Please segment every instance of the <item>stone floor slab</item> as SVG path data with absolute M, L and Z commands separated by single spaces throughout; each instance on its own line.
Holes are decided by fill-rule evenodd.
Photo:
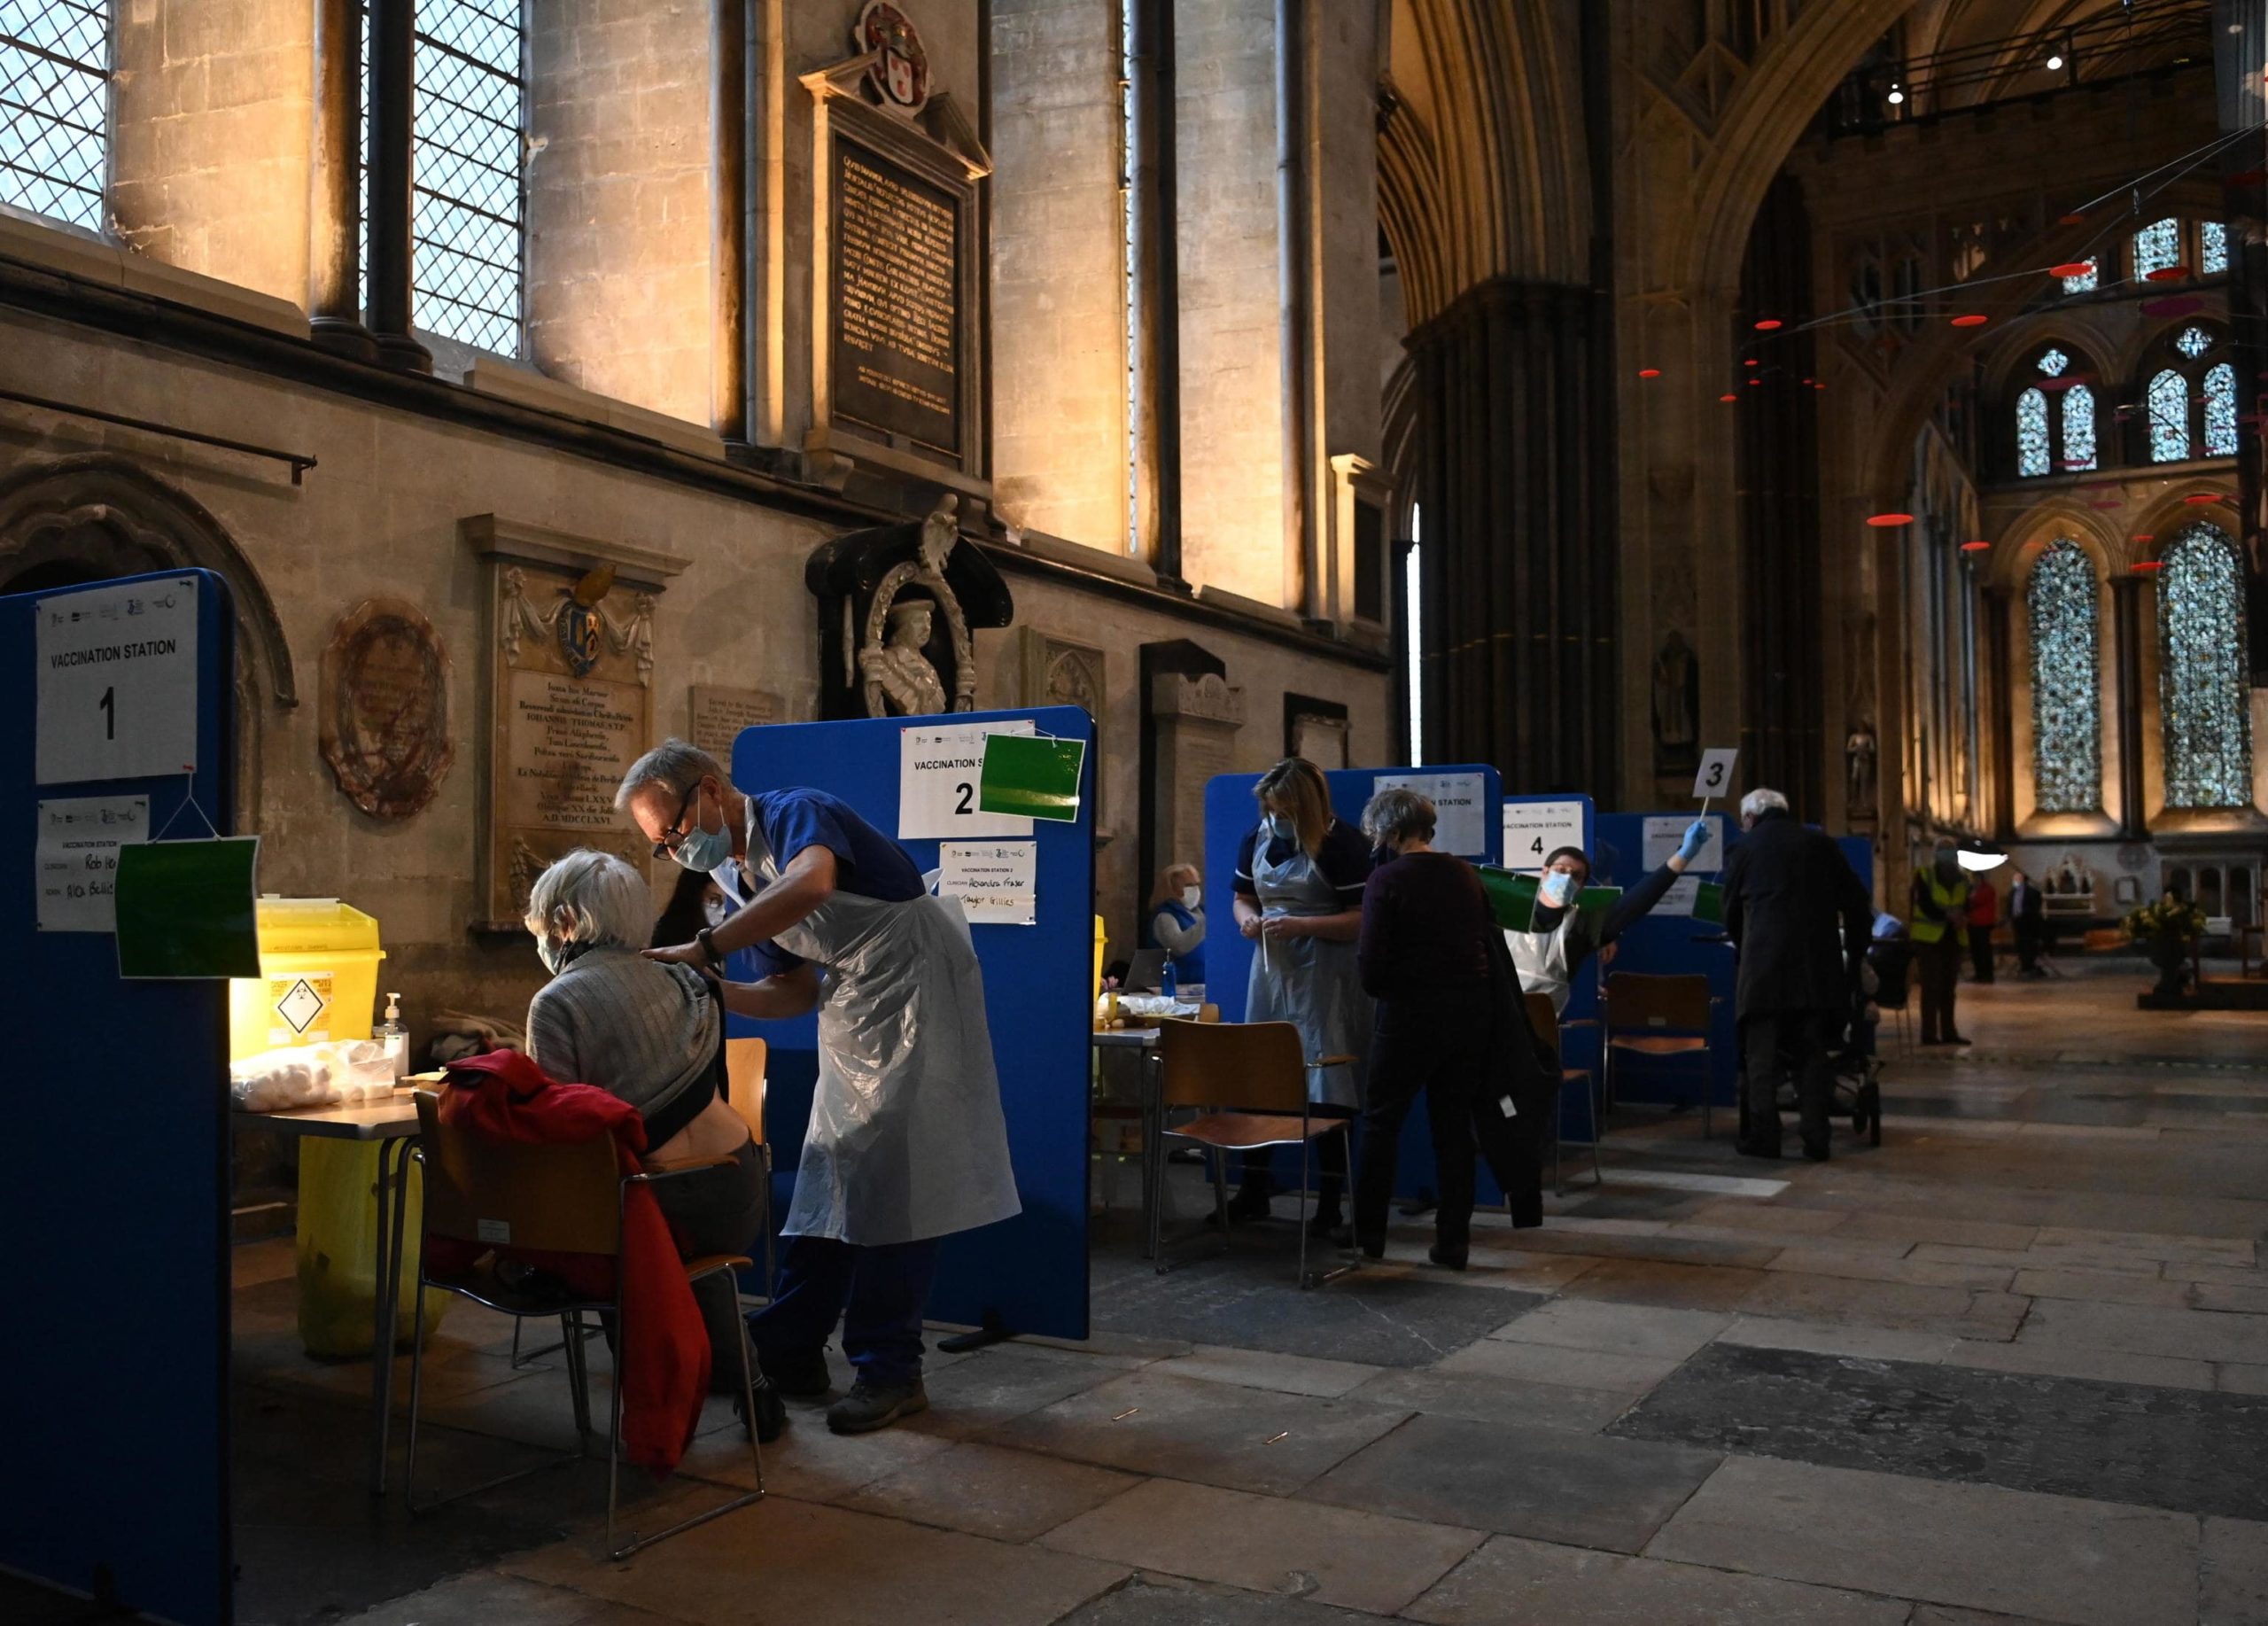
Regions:
M 1764 1256 L 1753 1264 L 1702 1264 L 1657 1258 L 1605 1258 L 1563 1289 L 1565 1296 L 1720 1313 L 1735 1311 L 1766 1278 L 1761 1267 L 1777 1249 L 1742 1249 L 1744 1256 Z
M 2199 1311 L 2268 1316 L 2268 1285 L 2252 1286 L 2233 1286 L 2218 1282 L 2194 1283 L 2190 1304 Z
M 2038 1298 L 2132 1304 L 2165 1308 L 2186 1308 L 2191 1303 L 2190 1285 L 2127 1272 L 2074 1267 L 2021 1270 L 2015 1274 L 2012 1291 Z
M 1857 1281 L 1832 1277 L 1783 1272 L 1768 1274 L 1738 1306 L 1744 1314 L 1983 1338 L 2012 1336 L 2022 1323 L 2030 1301 L 2003 1294 L 1983 1293 L 1972 1288 Z
M 1477 1531 L 1170 1481 L 1152 1480 L 1107 1506 L 1063 1526 L 1044 1539 L 1046 1546 L 1112 1562 L 1261 1591 L 1285 1593 L 1377 1614 L 1394 1614 L 1410 1603 L 1481 1543 Z
M 1157 1364 L 1156 1370 L 1171 1375 L 1329 1398 L 1344 1395 L 1386 1370 L 1378 1365 L 1220 1346 L 1200 1346 L 1188 1354 Z
M 901 1426 L 858 1435 L 838 1435 L 827 1429 L 822 1405 L 788 1402 L 789 1426 L 780 1439 L 762 1451 L 767 1492 L 806 1501 L 832 1501 L 946 1451 L 951 1441 L 944 1435 Z M 682 1472 L 722 1483 L 753 1489 L 755 1479 L 743 1434 L 736 1428 L 711 1433 L 696 1440 L 681 1464 Z
M 865 1486 L 838 1503 L 849 1508 L 1008 1542 L 1027 1542 L 1123 1496 L 1145 1482 L 1134 1476 L 1097 1467 L 963 1441 Z
M 1596 1433 L 1635 1402 L 1632 1393 L 1516 1380 L 1497 1375 L 1447 1373 L 1435 1369 L 1387 1370 L 1347 1396 L 1362 1404 L 1482 1422 Z
M 1130 1365 L 1123 1360 L 1078 1355 L 1042 1347 L 1006 1344 L 983 1350 L 925 1381 L 931 1409 L 916 1419 L 914 1426 L 921 1431 L 967 1438 L 1125 1373 Z
M 1510 1291 L 1483 1294 L 1435 1281 L 1360 1273 L 1321 1289 L 1303 1290 L 1294 1283 L 1288 1262 L 1272 1256 L 1233 1254 L 1160 1275 L 1146 1267 L 1117 1274 L 1093 1295 L 1095 1325 L 1208 1344 L 1311 1356 L 1384 1366 L 1424 1366 L 1483 1334 L 1539 1297 Z
M 1300 1493 L 1308 1499 L 1387 1513 L 1426 1522 L 1475 1526 L 1505 1535 L 1635 1552 L 1718 1464 L 1715 1452 L 1542 1428 L 1521 1428 L 1420 1415 L 1352 1458 Z
M 1531 1343 L 1490 1339 L 1480 1341 L 1437 1363 L 1432 1370 L 1443 1374 L 1476 1376 L 1617 1391 L 1634 1396 L 1647 1392 L 1677 1369 L 1677 1361 L 1572 1348 L 1549 1343 Z
M 1915 1244 L 1935 1243 L 2020 1252 L 2028 1249 L 2039 1228 L 2034 1225 L 1950 1218 L 1906 1211 L 1855 1212 L 1837 1233 L 1838 1239 L 1899 1239 Z
M 2217 1363 L 2214 1367 L 2216 1389 L 2225 1392 L 2252 1395 L 2268 1395 L 2268 1366 L 2235 1363 Z
M 452 1579 L 350 1617 L 356 1626 L 590 1626 L 599 1620 L 627 1626 L 633 1621 L 660 1622 L 668 1619 L 566 1589 L 484 1571 Z
M 1703 1352 L 1609 1428 L 1612 1436 L 1690 1444 L 1840 1467 L 2246 1519 L 2268 1519 L 2268 1400 L 2187 1389 L 1984 1371 L 1965 1366 L 1865 1361 L 1720 1343 Z
M 1394 1428 L 1406 1413 L 1365 1404 L 1280 1394 L 1144 1371 L 1128 1374 L 1006 1424 L 989 1435 L 990 1442 L 1101 1465 L 1259 1493 L 1282 1495 L 1296 1490 Z
M 2268 1317 L 2046 1300 L 2038 1303 L 2019 1335 L 2023 1341 L 2079 1345 L 2135 1354 L 2247 1364 L 2268 1364 Z
M 1946 1287 L 2006 1290 L 2016 1272 L 2011 1267 L 1961 1264 L 1888 1256 L 1862 1244 L 1852 1247 L 1798 1243 L 1784 1249 L 1766 1267 L 1771 1272 L 1792 1272 L 1862 1281 L 1876 1281 L 1928 1287 Z
M 1996 1371 L 2197 1389 L 2215 1389 L 2214 1368 L 2206 1362 L 2020 1341 L 2013 1342 L 1953 1340 L 1943 1358 L 1952 1364 Z
M 2203 1521 L 2200 1556 L 2199 1626 L 2256 1626 L 2268 1620 L 2268 1524 L 2211 1518 Z
M 1377 1617 L 1290 1597 L 1221 1591 L 1204 1585 L 1161 1583 L 1146 1576 L 1107 1594 L 1065 1617 L 1057 1626 L 1376 1626 Z
M 1645 1556 L 2083 1626 L 2190 1626 L 2197 1617 L 2197 1521 L 2183 1514 L 1974 1485 L 1961 1485 L 1758 1458 L 1731 1458 L 1647 1545 Z
M 562 1544 L 517 1557 L 500 1568 L 509 1575 L 690 1622 L 736 1622 L 758 1626 L 802 1626 L 822 1620 L 831 1626 L 1045 1626 L 1126 1578 L 1125 1568 L 1030 1546 L 1009 1545 L 836 1508 L 775 1497 L 684 1533 L 620 1566 L 594 1553 L 588 1542 Z
M 1581 1621 L 1588 1626 L 1905 1626 L 1909 1607 L 1904 1600 L 1866 1597 L 1858 1593 L 1676 1563 L 1497 1536 L 1404 1612 L 1407 1618 L 1443 1626 L 1497 1626 L 1508 1621 Z
M 1881 1360 L 1904 1360 L 1926 1364 L 1944 1358 L 1954 1340 L 1946 1334 L 1743 1315 L 1722 1334 L 1717 1342 L 1750 1347 L 1809 1351 L 1826 1355 Z
M 1697 1351 L 1729 1325 L 1731 1318 L 1719 1313 L 1579 1299 L 1560 1299 L 1518 1317 L 1490 1334 L 1493 1339 L 1553 1345 L 1657 1359 L 1681 1360 Z

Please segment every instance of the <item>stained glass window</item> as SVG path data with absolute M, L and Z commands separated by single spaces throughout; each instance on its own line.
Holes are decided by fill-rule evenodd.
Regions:
M 2201 327 L 2193 325 L 2180 331 L 2173 342 L 2175 349 L 2186 358 L 2194 360 L 2202 355 L 2213 346 L 2212 336 Z
M 2156 580 L 2159 626 L 2161 707 L 2167 805 L 2171 807 L 2239 808 L 2251 802 L 2251 753 L 2240 560 L 2233 541 L 2218 526 L 2199 521 L 2186 527 L 2165 549 Z
M 2060 377 L 2070 366 L 2070 359 L 2066 354 L 2056 348 L 2050 347 L 2039 357 L 2036 364 L 2040 372 L 2050 377 Z
M 2142 228 L 2133 237 L 2134 275 L 2137 281 L 2147 278 L 2154 272 L 2179 263 L 2180 255 L 2179 222 L 2176 217 L 2167 217 Z
M 97 232 L 105 226 L 105 191 L 108 151 L 111 40 L 106 0 L 0 0 L 0 203 Z
M 2083 262 L 2085 268 L 2082 272 L 2062 277 L 2062 284 L 2063 292 L 2068 294 L 2094 291 L 2099 286 L 2099 265 L 2096 260 L 2091 258 Z
M 2042 476 L 2051 471 L 2052 463 L 2046 393 L 2036 386 L 2022 392 L 2016 402 L 2018 472 L 2023 477 Z
M 2235 373 L 2233 364 L 2224 362 L 2208 370 L 2203 381 L 2203 441 L 2206 456 L 2234 456 L 2238 451 Z
M 2225 222 L 2208 221 L 2200 224 L 2200 269 L 2202 274 L 2209 276 L 2226 273 L 2229 262 L 2227 232 Z
M 2170 369 L 2159 372 L 2152 379 L 2147 391 L 2151 460 L 2159 463 L 2185 460 L 2189 455 L 2187 383 L 2180 374 Z
M 2064 469 L 2090 470 L 2096 468 L 2095 403 L 2092 391 L 2086 385 L 2075 385 L 2063 393 L 2061 408 Z
M 416 0 L 415 44 L 413 319 L 418 328 L 508 356 L 521 349 L 524 236 L 522 167 L 524 97 L 522 72 L 522 27 L 518 0 Z
M 2089 813 L 2101 808 L 2101 743 L 2098 661 L 2098 585 L 2091 558 L 2075 541 L 2059 537 L 2041 551 L 2033 566 L 2025 596 L 2031 643 L 2034 798 L 2036 808 L 2042 813 Z

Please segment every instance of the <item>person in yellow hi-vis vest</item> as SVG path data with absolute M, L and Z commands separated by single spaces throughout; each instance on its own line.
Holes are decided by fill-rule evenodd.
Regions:
M 1915 869 L 1912 888 L 1913 914 L 1908 935 L 1915 945 L 1921 991 L 1922 1044 L 1966 1046 L 1971 1042 L 1956 1031 L 1954 1018 L 1956 992 L 1970 899 L 1970 883 L 1959 862 L 1956 846 L 1949 838 L 1936 842 L 1930 865 Z

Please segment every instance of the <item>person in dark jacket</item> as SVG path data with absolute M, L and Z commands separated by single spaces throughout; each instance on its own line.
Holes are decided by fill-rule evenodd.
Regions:
M 1364 992 L 1377 1000 L 1362 1120 L 1362 1152 L 1354 1190 L 1353 1223 L 1356 1243 L 1373 1259 L 1382 1255 L 1402 1122 L 1421 1091 L 1425 1093 L 1437 1168 L 1434 1263 L 1456 1271 L 1467 1264 L 1477 1146 L 1509 1194 L 1526 1186 L 1516 1147 L 1502 1090 L 1492 1086 L 1492 941 L 1498 934 L 1477 873 L 1463 859 L 1432 849 L 1437 813 L 1431 800 L 1406 789 L 1392 788 L 1376 793 L 1362 815 L 1374 864 L 1364 890 L 1356 959 Z
M 1777 1085 L 1790 1067 L 1797 1078 L 1802 1142 L 1806 1157 L 1823 1162 L 1829 1155 L 1829 1122 L 1833 1086 L 1829 1047 L 1850 1018 L 1874 916 L 1867 887 L 1852 871 L 1832 839 L 1794 821 L 1782 793 L 1759 788 L 1748 793 L 1740 807 L 1746 838 L 1735 848 L 1723 877 L 1725 929 L 1738 951 L 1736 1008 L 1744 1056 L 1747 1131 L 1737 1149 L 1744 1155 L 1777 1158 L 1782 1153 Z
M 2022 976 L 2029 977 L 2042 976 L 2039 962 L 2045 938 L 2044 899 L 2039 884 L 2020 870 L 2011 871 L 2008 910 Z

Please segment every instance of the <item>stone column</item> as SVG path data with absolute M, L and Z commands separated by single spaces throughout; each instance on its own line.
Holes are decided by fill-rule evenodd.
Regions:
M 1618 788 L 1619 687 L 1614 548 L 1602 533 L 1612 456 L 1586 429 L 1594 422 L 1596 378 L 1590 352 L 1599 331 L 1600 306 L 1588 289 L 1496 279 L 1472 289 L 1410 338 L 1420 428 L 1414 493 L 1422 507 L 1421 598 L 1427 762 L 1493 762 L 1510 790 L 1581 790 L 1612 806 Z
M 713 239 L 711 301 L 711 424 L 728 446 L 745 447 L 750 442 L 749 353 L 746 309 L 752 234 L 748 199 L 749 151 L 747 18 L 744 0 L 714 0 L 711 22 L 711 185 Z
M 1130 0 L 1131 43 L 1128 96 L 1130 128 L 1129 229 L 1135 269 L 1132 370 L 1136 471 L 1134 528 L 1140 551 L 1164 581 L 1181 581 L 1181 466 L 1174 43 L 1173 0 Z
M 2014 695 L 2011 633 L 2014 595 L 2011 587 L 1995 583 L 1984 588 L 1988 671 L 1987 716 L 1991 736 L 1992 826 L 1996 840 L 2005 843 L 2016 839 L 2015 804 Z
M 366 322 L 384 362 L 404 370 L 431 372 L 431 355 L 412 333 L 414 34 L 415 0 L 369 0 L 371 54 L 369 76 L 369 142 Z
M 366 361 L 377 361 L 378 349 L 362 322 L 359 293 L 358 195 L 359 128 L 362 93 L 359 9 L 353 0 L 318 0 L 314 9 L 314 72 L 311 153 L 308 309 L 312 335 L 318 343 Z
M 2117 814 L 2120 837 L 2125 840 L 2146 840 L 2143 755 L 2142 600 L 2145 583 L 2140 576 L 2127 574 L 2114 576 L 2109 584 L 2112 591 L 2118 731 Z

